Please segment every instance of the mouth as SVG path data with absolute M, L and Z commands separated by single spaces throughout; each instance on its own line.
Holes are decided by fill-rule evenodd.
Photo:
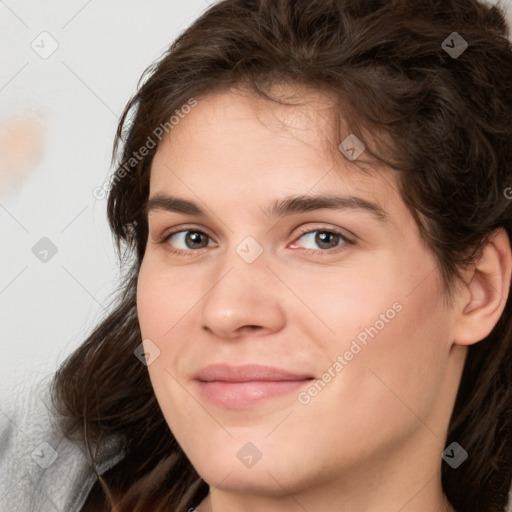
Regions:
M 289 394 L 309 384 L 314 378 L 310 375 L 290 372 L 286 370 L 268 366 L 252 365 L 231 366 L 224 364 L 206 366 L 197 374 L 195 378 L 202 396 L 211 403 L 222 408 L 239 409 L 253 407 L 263 401 Z

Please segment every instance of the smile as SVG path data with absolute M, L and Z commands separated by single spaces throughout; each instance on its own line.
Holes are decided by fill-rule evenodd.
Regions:
M 196 379 L 201 395 L 209 402 L 219 407 L 237 409 L 252 407 L 263 401 L 289 394 L 294 392 L 310 383 L 313 377 L 309 375 L 299 374 L 280 369 L 267 366 L 254 365 L 232 366 L 222 364 L 208 366 L 198 373 Z

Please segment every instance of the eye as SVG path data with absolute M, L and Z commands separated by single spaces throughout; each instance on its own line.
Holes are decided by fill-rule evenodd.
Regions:
M 340 232 L 331 228 L 319 228 L 314 230 L 304 230 L 295 241 L 289 246 L 294 249 L 300 248 L 305 250 L 307 254 L 330 254 L 337 251 L 345 245 L 356 243 Z M 208 247 L 216 247 L 217 245 L 209 235 L 198 229 L 182 229 L 164 235 L 158 243 L 165 245 L 167 250 L 178 255 L 187 255 L 192 256 L 203 252 L 202 250 Z M 297 243 L 302 240 L 300 244 Z
M 209 246 L 215 247 L 216 245 L 207 234 L 199 230 L 193 229 L 177 231 L 168 234 L 158 243 L 171 245 L 170 251 L 179 254 L 194 252 Z
M 311 230 L 302 232 L 300 236 L 295 240 L 303 240 L 304 242 L 299 246 L 298 246 L 296 241 L 292 244 L 291 248 L 296 248 L 298 247 L 305 249 L 309 252 L 316 253 L 324 253 L 331 250 L 346 244 L 351 244 L 355 243 L 338 231 L 331 229 L 326 229 L 322 228 L 322 229 Z

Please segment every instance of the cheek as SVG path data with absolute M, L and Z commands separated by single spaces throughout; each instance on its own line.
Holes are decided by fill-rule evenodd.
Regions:
M 360 332 L 368 334 L 366 345 L 358 344 L 363 348 L 356 357 L 357 361 L 347 374 L 352 376 L 349 387 L 362 406 L 363 414 L 371 415 L 380 414 L 396 425 L 416 425 L 417 419 L 428 417 L 437 399 L 444 378 L 450 345 L 449 340 L 449 318 L 435 286 L 425 285 L 420 294 L 401 297 L 400 302 L 401 310 L 387 323 L 372 323 L 373 330 L 366 328 Z
M 331 360 L 321 371 L 336 373 L 331 393 L 326 393 L 318 402 L 329 401 L 328 407 L 336 407 L 336 403 L 351 403 L 367 419 L 380 411 L 394 411 L 396 419 L 401 418 L 406 424 L 411 416 L 409 408 L 424 418 L 434 402 L 445 372 L 450 346 L 450 317 L 441 294 L 442 287 L 437 274 L 433 273 L 425 279 L 425 257 L 401 259 L 395 254 L 358 263 L 357 267 L 318 281 L 307 279 L 301 279 L 301 291 L 312 309 L 334 333 L 324 337 L 309 331 L 310 339 L 322 340 Z M 346 355 L 342 370 L 332 368 L 338 357 Z M 304 320 L 299 320 L 304 331 L 310 329 Z
M 151 255 L 143 260 L 138 278 L 137 291 L 137 309 L 140 328 L 144 337 L 157 340 L 161 342 L 172 336 L 172 332 L 193 304 L 194 291 L 191 286 L 191 282 L 181 270 L 172 272 L 158 261 L 157 257 Z
M 140 328 L 143 339 L 148 339 L 157 345 L 160 351 L 159 359 L 148 368 L 151 376 L 156 378 L 156 372 L 161 372 L 168 377 L 166 370 L 177 376 L 182 376 L 187 367 L 187 362 L 190 358 L 189 352 L 195 349 L 191 344 L 191 334 L 197 323 L 197 316 L 201 306 L 200 299 L 205 295 L 204 279 L 183 267 L 172 267 L 165 262 L 165 255 L 148 253 L 142 263 L 139 273 L 137 287 L 137 311 Z
M 180 328 L 185 324 L 186 314 L 190 307 L 186 299 L 187 289 L 183 273 L 171 273 L 159 264 L 157 260 L 151 256 L 143 260 L 139 274 L 137 288 L 137 309 L 142 338 L 151 340 L 160 350 L 160 354 L 148 368 L 150 379 L 157 399 L 168 424 L 173 427 L 173 419 L 172 411 L 180 410 L 182 414 L 186 414 L 190 404 L 186 394 L 173 376 L 178 375 L 178 367 L 185 345 L 180 346 L 179 340 L 186 338 L 179 335 Z
M 186 296 L 193 294 L 186 285 L 186 279 L 181 272 L 169 272 L 150 256 L 143 261 L 139 274 L 137 288 L 137 312 L 142 338 L 151 340 L 159 349 L 159 356 L 148 368 L 149 373 L 157 398 L 160 399 L 159 395 L 165 392 L 164 388 L 169 385 L 170 375 L 176 375 L 183 351 L 186 343 L 180 344 L 180 340 L 186 340 L 184 336 L 180 335 L 180 329 L 184 329 L 193 301 Z
M 349 349 L 352 340 L 359 334 L 361 339 L 371 339 L 365 332 L 377 323 L 378 331 L 387 330 L 388 326 L 397 315 L 397 308 L 404 295 L 400 278 L 395 276 L 397 263 L 386 254 L 372 254 L 354 258 L 335 269 L 297 273 L 285 276 L 288 281 L 294 283 L 294 292 L 308 307 L 309 313 L 300 302 L 294 309 L 297 314 L 296 321 L 312 339 L 318 338 L 320 333 L 325 346 L 343 352 Z M 385 316 L 385 324 L 381 319 L 381 315 Z

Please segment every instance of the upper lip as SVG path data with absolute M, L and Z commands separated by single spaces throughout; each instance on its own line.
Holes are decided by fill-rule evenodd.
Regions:
M 290 372 L 290 371 L 270 366 L 250 364 L 243 365 L 213 364 L 202 368 L 195 376 L 196 380 L 207 382 L 215 381 L 234 382 L 267 381 L 288 381 L 305 380 L 313 377 L 307 374 Z

